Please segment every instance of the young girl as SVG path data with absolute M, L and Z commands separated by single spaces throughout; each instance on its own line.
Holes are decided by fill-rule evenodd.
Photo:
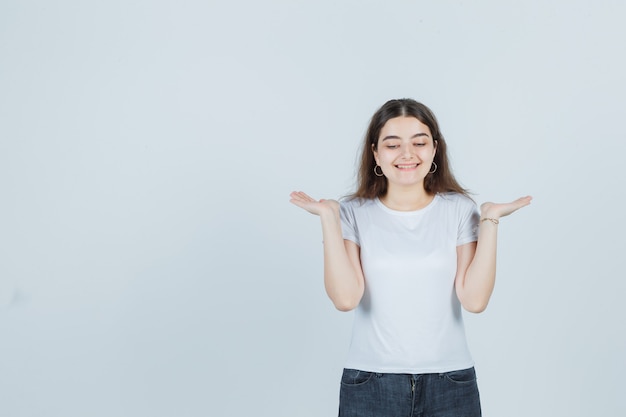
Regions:
M 401 417 L 405 416 L 470 417 L 482 415 L 472 358 L 466 343 L 461 308 L 474 313 L 482 312 L 487 305 L 495 283 L 497 230 L 500 219 L 529 204 L 532 197 L 524 197 L 507 204 L 483 203 L 478 211 L 475 204 L 455 179 L 449 166 L 445 142 L 433 113 L 426 106 L 411 99 L 389 100 L 373 115 L 365 138 L 358 176 L 358 189 L 347 201 L 316 200 L 302 192 L 291 192 L 291 203 L 321 217 L 324 247 L 324 282 L 328 296 L 340 311 L 356 310 L 351 344 L 341 382 L 339 413 L 340 417 Z

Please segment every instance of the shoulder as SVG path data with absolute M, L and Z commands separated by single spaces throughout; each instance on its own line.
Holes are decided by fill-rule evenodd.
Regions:
M 464 207 L 476 207 L 475 201 L 469 197 L 463 194 L 454 192 L 449 192 L 445 193 L 439 193 L 438 195 L 442 201 L 449 205 L 453 206 Z
M 370 218 L 372 209 L 375 205 L 375 200 L 358 198 L 348 198 L 340 200 L 340 214 L 342 221 L 344 221 L 355 225 L 359 223 L 359 219 Z
M 450 213 L 454 213 L 455 216 L 464 218 L 478 212 L 478 209 L 475 201 L 466 195 L 454 192 L 442 193 L 438 194 L 441 202 L 443 202 L 442 206 L 446 207 L 446 211 Z
M 353 211 L 367 209 L 375 204 L 375 199 L 352 198 L 346 198 L 339 201 L 341 209 L 344 210 Z

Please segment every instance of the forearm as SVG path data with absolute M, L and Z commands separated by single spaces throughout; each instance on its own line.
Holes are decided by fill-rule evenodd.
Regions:
M 342 311 L 346 311 L 351 310 L 357 306 L 363 294 L 363 281 L 348 253 L 342 234 L 340 216 L 338 210 L 333 210 L 320 216 L 322 225 L 323 240 L 324 246 L 324 282 L 326 291 L 336 308 Z
M 491 221 L 487 220 L 480 223 L 478 240 L 475 253 L 473 258 L 467 269 L 463 283 L 461 301 L 465 309 L 472 312 L 482 312 L 487 306 L 495 285 L 496 269 L 497 241 L 497 233 L 498 225 Z

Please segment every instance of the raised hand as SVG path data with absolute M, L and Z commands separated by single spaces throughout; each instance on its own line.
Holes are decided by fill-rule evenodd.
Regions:
M 305 193 L 300 191 L 295 191 L 290 194 L 290 202 L 295 205 L 306 210 L 311 213 L 320 216 L 327 212 L 339 213 L 339 203 L 334 200 L 325 200 L 327 199 L 316 200 Z
M 486 202 L 481 205 L 481 217 L 486 218 L 491 218 L 498 219 L 501 217 L 507 216 L 521 208 L 526 206 L 530 204 L 532 197 L 530 196 L 525 196 L 511 202 L 507 203 L 500 203 Z

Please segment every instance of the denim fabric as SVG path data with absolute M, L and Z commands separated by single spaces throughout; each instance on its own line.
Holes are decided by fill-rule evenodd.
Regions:
M 344 369 L 341 382 L 339 413 L 339 417 L 481 417 L 481 411 L 479 395 L 474 368 L 436 374 L 396 374 L 368 372 L 351 369 Z

